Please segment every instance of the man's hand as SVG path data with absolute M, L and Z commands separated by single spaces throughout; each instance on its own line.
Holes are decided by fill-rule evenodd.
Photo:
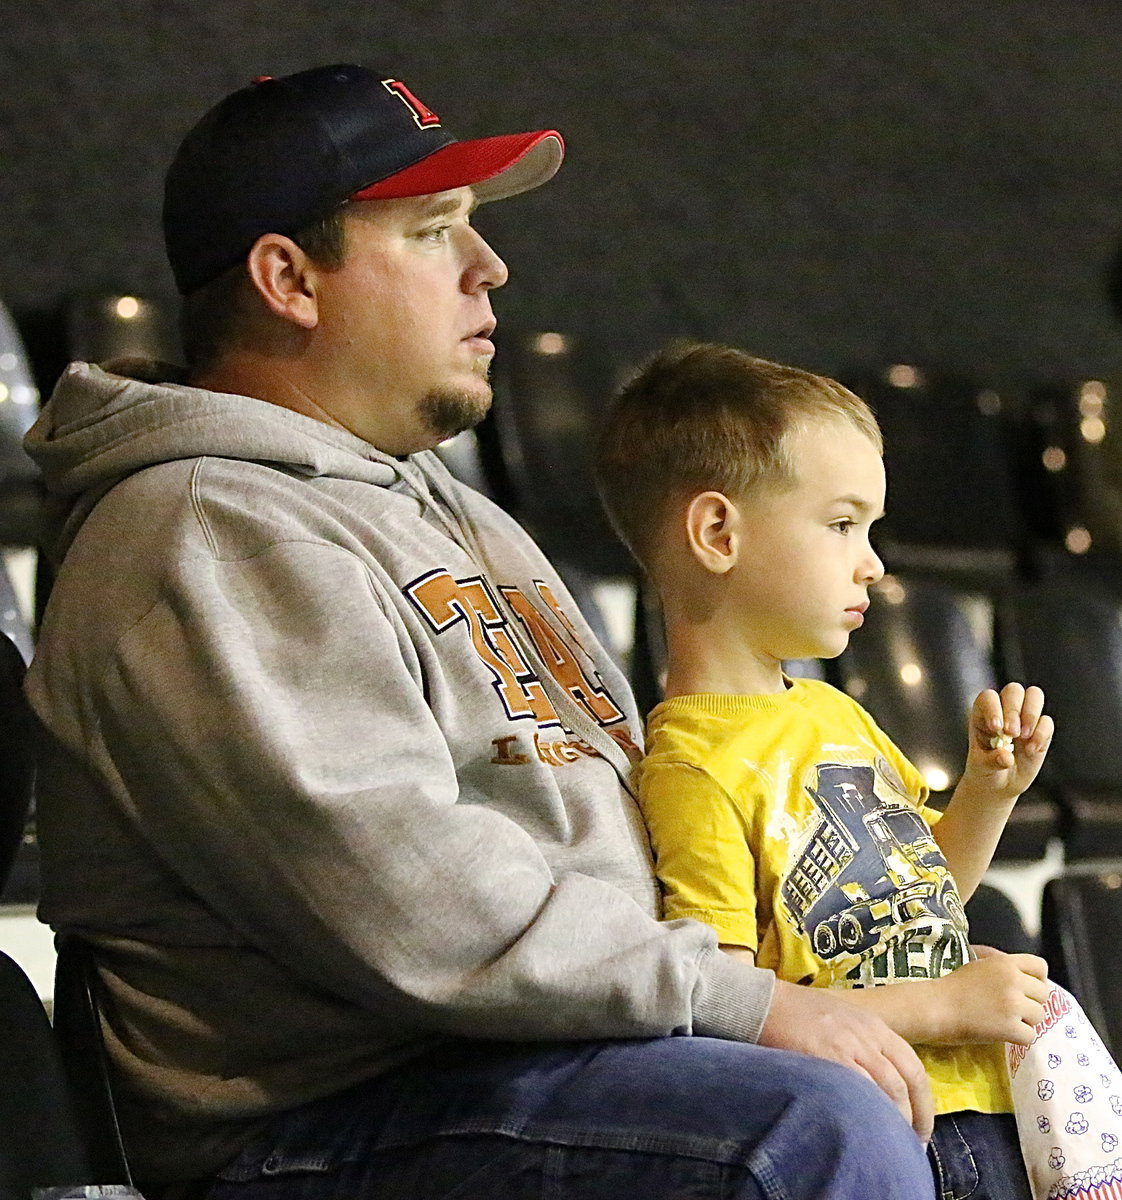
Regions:
M 935 1113 L 927 1073 L 912 1047 L 877 1017 L 851 1005 L 825 989 L 806 987 L 776 980 L 772 1003 L 759 1040 L 762 1045 L 808 1053 L 849 1067 L 868 1078 L 885 1092 L 926 1145 L 931 1135 Z

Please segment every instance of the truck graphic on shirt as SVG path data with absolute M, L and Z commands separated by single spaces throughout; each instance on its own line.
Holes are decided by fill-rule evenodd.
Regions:
M 866 765 L 819 764 L 815 786 L 806 788 L 816 804 L 820 818 L 782 884 L 781 896 L 794 922 L 823 961 L 841 954 L 860 955 L 878 944 L 882 930 L 930 917 L 966 929 L 961 903 L 941 853 L 920 813 L 905 801 L 884 801 L 874 792 L 874 769 Z

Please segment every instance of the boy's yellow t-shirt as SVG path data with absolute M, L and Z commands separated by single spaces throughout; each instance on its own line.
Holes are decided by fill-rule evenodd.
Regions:
M 971 958 L 966 920 L 956 886 L 930 830 L 941 814 L 926 806 L 927 786 L 917 770 L 854 700 L 821 681 L 794 679 L 785 694 L 750 696 L 708 694 L 678 697 L 657 705 L 648 719 L 647 753 L 639 775 L 640 801 L 652 841 L 667 919 L 690 917 L 713 926 L 721 942 L 754 950 L 758 966 L 772 968 L 782 980 L 821 987 L 860 987 L 943 976 Z M 938 1114 L 959 1111 L 1012 1112 L 1003 1044 L 916 1047 L 930 1077 Z

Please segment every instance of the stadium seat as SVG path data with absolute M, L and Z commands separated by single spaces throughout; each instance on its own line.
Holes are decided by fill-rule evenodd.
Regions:
M 1010 654 L 1019 656 L 1020 676 L 1044 687 L 1047 709 L 1056 719 L 1056 737 L 1040 778 L 1061 799 L 1061 828 L 1066 864 L 1062 873 L 1045 884 L 1042 897 L 1041 950 L 1056 981 L 1070 990 L 1083 1006 L 1091 1022 L 1116 1055 L 1122 1052 L 1122 978 L 1115 950 L 1122 924 L 1122 748 L 1118 732 L 1122 718 L 1122 600 L 1114 589 L 1086 563 L 1069 557 L 1063 566 L 1006 597 L 1004 616 L 1008 626 L 1004 641 Z
M 0 634 L 0 886 L 6 886 L 22 843 L 32 802 L 34 771 L 31 717 L 21 690 L 25 667 L 23 658 L 12 640 Z
M 39 396 L 21 337 L 6 308 L 0 304 L 0 545 L 36 545 L 39 535 L 42 507 L 42 486 L 38 469 L 22 449 L 22 438 L 37 416 Z
M 77 1119 L 75 1099 L 60 1057 L 58 1040 L 36 991 L 21 967 L 6 954 L 0 953 L 0 1107 L 0 1200 L 28 1200 L 32 1188 L 60 1188 L 58 1195 L 83 1195 L 85 1184 L 129 1182 L 126 1176 L 98 1164 L 102 1134 L 86 1139 Z M 0 635 L 0 888 L 6 888 L 23 832 L 32 794 L 34 769 L 30 712 L 22 696 L 21 684 L 25 668 L 22 656 L 9 638 Z
M 0 798 L 0 880 L 0 899 L 6 904 L 32 904 L 38 899 L 38 848 L 34 831 L 32 737 L 31 719 L 21 692 L 25 663 L 30 661 L 33 648 L 32 634 L 23 616 L 3 558 L 0 556 Z
M 994 885 L 982 882 L 964 906 L 970 927 L 970 939 L 973 944 L 990 946 L 1008 953 L 1040 953 L 1038 941 L 1027 930 L 1016 905 L 1006 893 Z
M 1116 1057 L 1122 1054 L 1122 969 L 1117 956 L 1118 933 L 1122 926 L 1122 862 L 1086 863 L 1082 868 L 1069 869 L 1045 885 L 1042 899 L 1041 952 L 1049 964 L 1051 977 L 1077 997 L 1093 1026 Z
M 1015 575 L 1030 539 L 1016 479 L 1007 401 L 998 393 L 975 382 L 899 363 L 874 373 L 856 373 L 841 380 L 871 405 L 883 430 L 888 484 L 886 515 L 877 527 L 877 546 L 890 569 L 988 585 Z
M 613 387 L 612 369 L 601 349 L 556 332 L 516 334 L 502 344 L 494 370 L 495 399 L 490 431 L 508 490 L 507 501 L 551 559 L 573 564 L 594 576 L 632 576 L 635 567 L 601 510 L 592 468 L 599 415 Z
M 989 595 L 932 578 L 890 574 L 872 589 L 867 625 L 852 636 L 845 652 L 831 666 L 840 686 L 863 705 L 926 778 L 936 804 L 945 802 L 959 777 L 966 760 L 968 715 L 978 691 L 995 686 L 993 604 Z M 1034 788 L 1016 805 L 995 857 L 1034 860 L 1041 858 L 1056 830 L 1058 812 L 1053 799 Z
M 65 329 L 67 357 L 101 364 L 121 359 L 138 358 L 176 363 L 182 359 L 172 307 L 154 298 L 117 292 L 84 292 L 72 296 L 66 304 Z
M 1046 694 L 1046 707 L 1056 721 L 1055 737 L 1039 781 L 1060 799 L 1063 818 L 1060 831 L 1068 861 L 1122 856 L 1122 713 L 1122 599 L 1099 578 L 1069 562 L 1069 569 L 1010 590 L 1001 603 L 999 614 L 1004 651 L 1011 676 L 1040 685 Z
M 120 1131 L 112 1088 L 111 1073 L 101 1027 L 101 986 L 95 959 L 88 942 L 75 934 L 61 934 L 56 938 L 57 954 L 54 990 L 54 1030 L 62 1051 L 62 1066 L 70 1088 L 77 1124 L 83 1138 L 94 1177 L 104 1182 L 133 1183 Z
M 1110 384 L 1101 380 L 1089 379 L 1037 387 L 1029 394 L 1020 461 L 1024 481 L 1023 500 L 1037 539 L 1049 548 L 1063 547 L 1069 554 L 1080 556 L 1093 552 L 1116 556 L 1122 555 L 1122 424 L 1117 423 L 1115 408 L 1119 400 Z
M 0 1020 L 3 1030 L 0 1045 L 0 1200 L 29 1200 L 31 1189 L 91 1182 L 95 1178 L 78 1130 L 48 1017 L 34 988 L 19 964 L 0 951 Z
M 992 616 L 986 596 L 959 590 L 939 581 L 891 573 L 871 589 L 866 625 L 854 633 L 835 666 L 841 686 L 870 711 L 876 720 L 921 770 L 935 792 L 955 784 L 965 762 L 967 717 L 977 692 L 995 684 L 992 656 Z
M 490 416 L 478 429 L 479 462 L 489 495 L 530 531 L 557 570 L 598 637 L 632 674 L 650 672 L 649 663 L 636 660 L 636 646 L 619 647 L 609 635 L 608 624 L 596 591 L 602 582 L 631 584 L 638 609 L 637 568 L 604 515 L 595 486 L 593 464 L 599 412 L 607 400 L 613 384 L 611 368 L 601 348 L 555 332 L 514 333 L 502 340 L 493 374 L 495 400 Z M 641 632 L 637 644 L 642 654 Z

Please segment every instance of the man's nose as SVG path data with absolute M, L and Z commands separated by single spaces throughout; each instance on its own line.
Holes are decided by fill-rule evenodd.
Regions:
M 499 287 L 506 283 L 509 273 L 505 263 L 495 252 L 481 235 L 469 226 L 468 232 L 473 241 L 471 248 L 469 264 L 464 274 L 464 290 L 471 292 Z

